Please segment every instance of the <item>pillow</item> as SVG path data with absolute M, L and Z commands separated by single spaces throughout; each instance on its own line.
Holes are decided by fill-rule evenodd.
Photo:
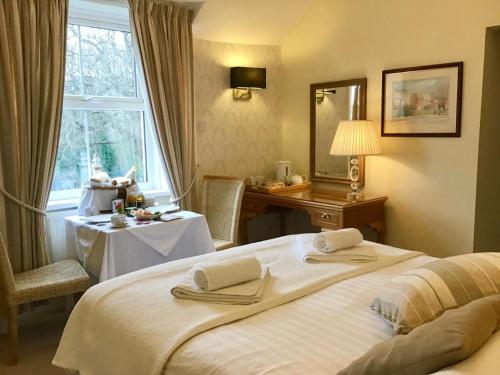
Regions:
M 396 333 L 408 333 L 412 329 L 441 315 L 445 310 L 462 306 L 474 300 L 490 295 L 500 293 L 500 253 L 476 253 L 456 256 L 430 262 L 418 268 L 407 270 L 391 280 L 374 300 L 370 308 L 392 325 Z
M 479 349 L 500 326 L 500 295 L 493 295 L 475 301 L 457 309 L 451 309 L 447 311 L 440 317 L 429 323 L 423 324 L 405 336 L 399 335 L 373 346 L 368 352 L 341 371 L 336 375 L 379 375 L 402 374 L 415 375 L 432 373 L 442 368 L 465 359 Z

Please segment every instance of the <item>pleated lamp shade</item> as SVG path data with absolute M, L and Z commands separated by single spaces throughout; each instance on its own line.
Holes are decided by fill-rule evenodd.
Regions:
M 330 155 L 344 155 L 348 156 L 365 155 L 373 155 L 382 154 L 372 121 L 364 120 L 353 120 L 351 121 L 340 121 L 330 151 Z

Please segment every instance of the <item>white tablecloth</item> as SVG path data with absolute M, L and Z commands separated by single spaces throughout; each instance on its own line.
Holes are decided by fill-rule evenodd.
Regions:
M 191 212 L 183 211 L 175 214 L 182 216 L 182 219 L 166 222 L 152 222 L 138 225 L 133 218 L 128 218 L 129 226 L 119 229 L 113 229 L 109 223 L 101 226 L 89 224 L 83 217 L 73 216 L 66 218 L 66 230 L 68 250 L 70 254 L 75 254 L 82 263 L 87 271 L 101 282 L 117 276 L 169 261 L 207 253 L 215 251 L 207 223 L 204 216 Z

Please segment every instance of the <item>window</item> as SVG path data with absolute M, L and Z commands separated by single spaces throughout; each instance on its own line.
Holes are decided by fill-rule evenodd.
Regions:
M 122 176 L 134 165 L 137 169 L 136 179 L 142 190 L 166 190 L 158 155 L 155 149 L 149 124 L 146 119 L 144 101 L 137 82 L 137 68 L 134 62 L 132 39 L 127 25 L 109 24 L 90 19 L 70 18 L 67 33 L 66 71 L 62 120 L 60 138 L 50 199 L 55 200 L 78 198 L 82 183 L 88 181 L 92 172 L 91 165 L 94 156 L 98 156 L 101 160 L 103 167 L 111 177 Z

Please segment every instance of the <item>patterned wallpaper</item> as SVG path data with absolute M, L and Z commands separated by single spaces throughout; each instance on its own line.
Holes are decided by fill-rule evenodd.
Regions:
M 274 163 L 281 158 L 282 142 L 281 86 L 281 52 L 279 46 L 246 45 L 200 40 L 194 40 L 195 115 L 197 151 L 201 171 L 200 176 L 204 174 L 225 175 L 244 177 L 251 175 L 262 175 L 273 179 L 275 171 Z M 253 91 L 252 99 L 248 101 L 235 101 L 232 97 L 232 91 L 229 87 L 229 68 L 233 66 L 267 67 L 267 89 Z

